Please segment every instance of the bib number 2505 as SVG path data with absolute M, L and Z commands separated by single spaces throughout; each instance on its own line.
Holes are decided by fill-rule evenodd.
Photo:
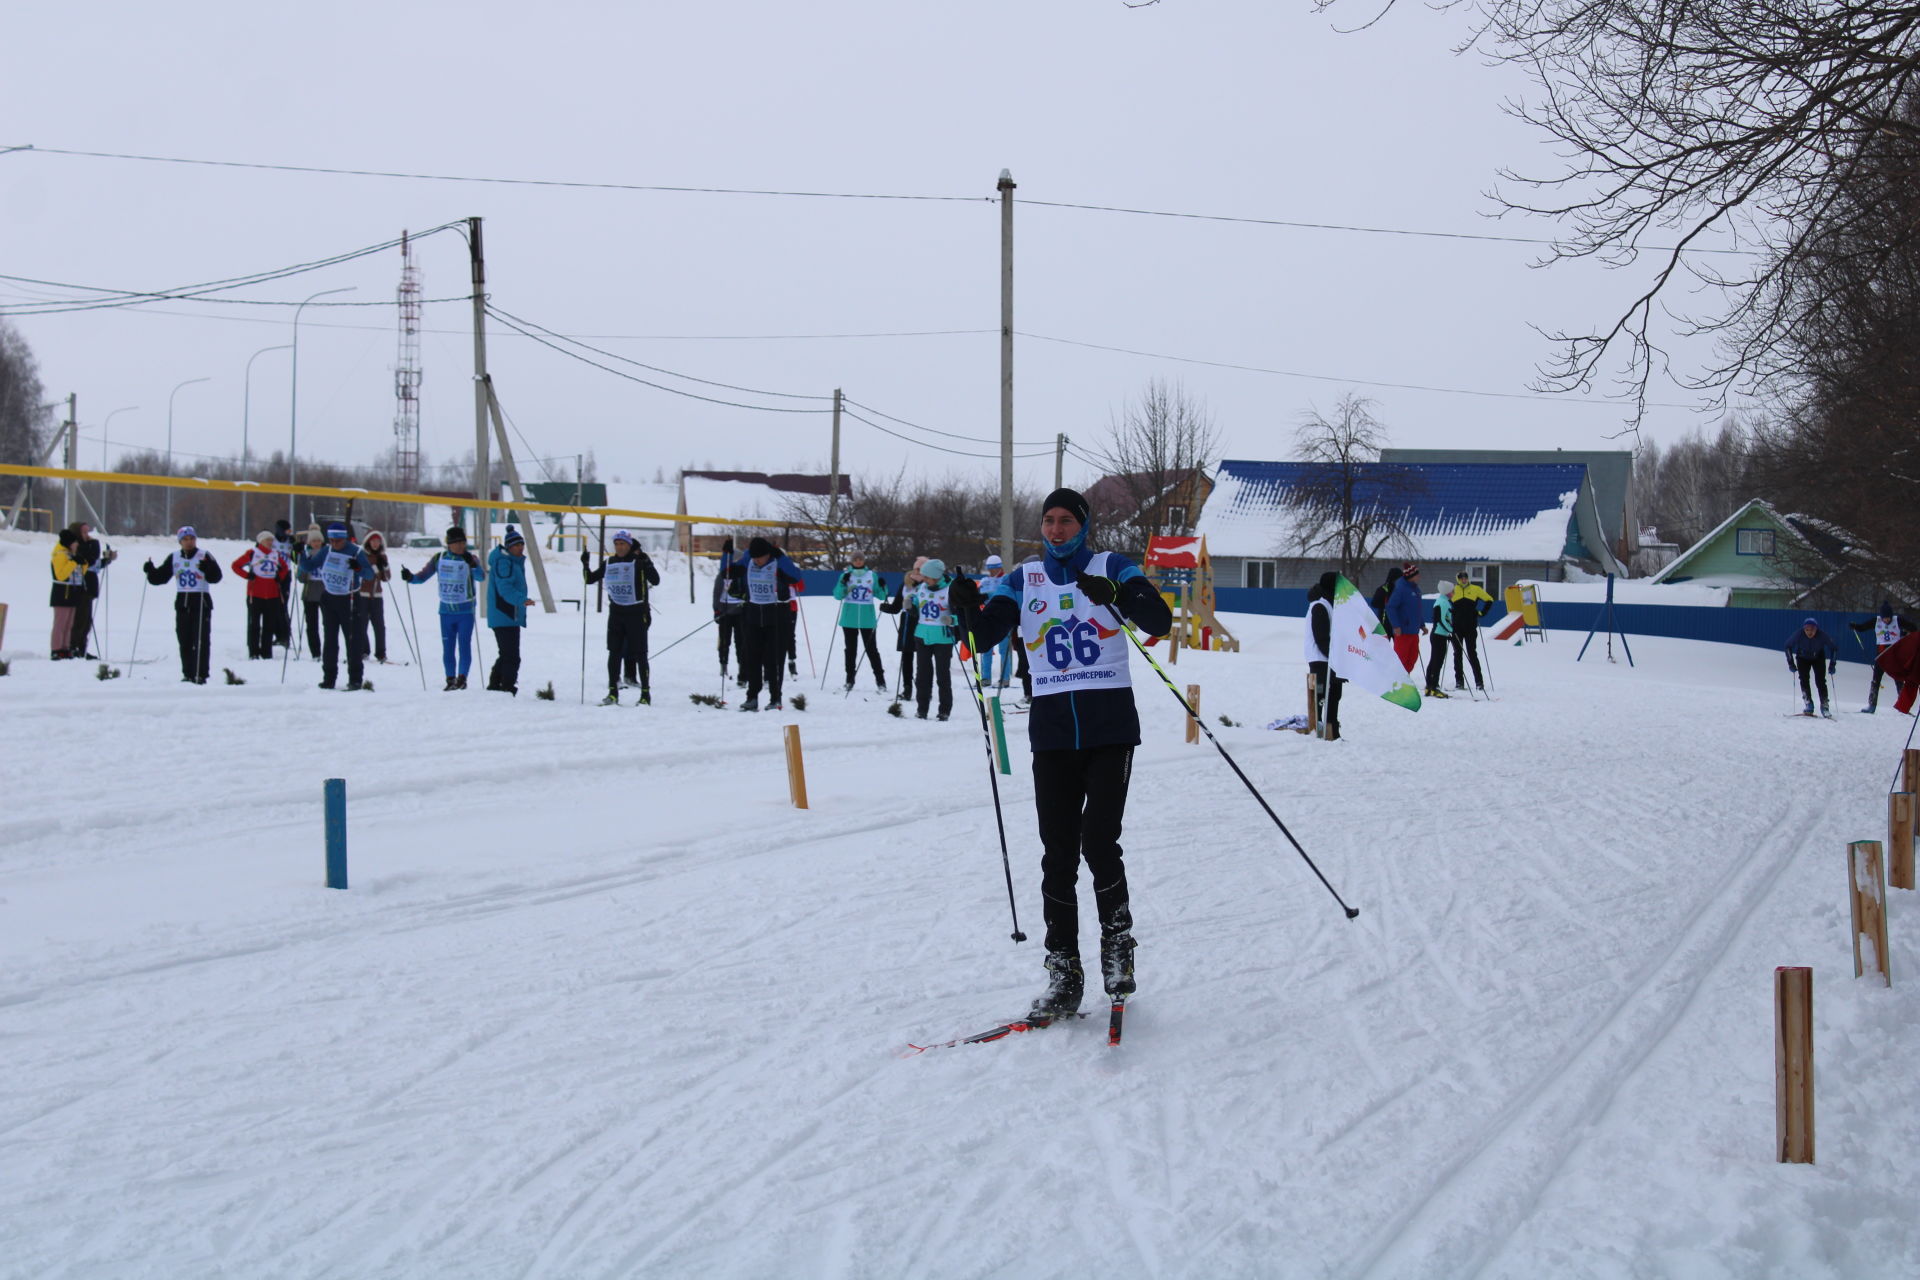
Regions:
M 1057 670 L 1063 670 L 1077 662 L 1080 666 L 1092 666 L 1100 660 L 1102 650 L 1095 628 L 1090 622 L 1080 621 L 1072 627 L 1056 626 L 1047 633 L 1045 640 L 1046 657 L 1050 665 Z

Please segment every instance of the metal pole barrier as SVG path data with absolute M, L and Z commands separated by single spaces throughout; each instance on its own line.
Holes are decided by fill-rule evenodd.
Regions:
M 346 835 L 346 785 L 344 779 L 326 779 L 322 787 L 325 813 L 326 875 L 326 888 L 342 890 L 348 889 Z

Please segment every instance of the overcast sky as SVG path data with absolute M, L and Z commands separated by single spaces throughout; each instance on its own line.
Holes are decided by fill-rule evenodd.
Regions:
M 1118 0 L 994 0 L 921 6 L 885 0 L 622 3 L 32 6 L 9 15 L 9 73 L 0 83 L 0 145 L 421 173 L 636 184 L 973 197 L 946 202 L 633 192 L 313 175 L 20 152 L 0 156 L 0 274 L 151 291 L 315 260 L 472 215 L 484 217 L 489 291 L 496 306 L 632 359 L 744 388 L 851 398 L 917 424 L 998 442 L 998 171 L 1011 168 L 1020 198 L 1411 230 L 1551 236 L 1549 225 L 1487 218 L 1499 167 L 1546 167 L 1542 140 L 1500 110 L 1527 87 L 1514 73 L 1453 52 L 1464 17 L 1403 5 L 1369 31 L 1343 35 L 1303 0 L 1171 0 L 1131 11 Z M 1149 378 L 1179 380 L 1218 420 L 1226 456 L 1285 458 L 1295 417 L 1352 389 L 1373 397 L 1399 446 L 1596 448 L 1624 424 L 1620 406 L 1525 395 L 1548 346 L 1533 330 L 1608 320 L 1637 279 L 1591 266 L 1532 269 L 1539 247 L 1016 206 L 1016 327 L 1026 333 L 1314 377 L 1248 372 L 1019 338 L 1015 417 L 1023 482 L 1049 484 L 1056 431 L 1090 447 Z M 248 356 L 289 339 L 290 309 L 165 302 L 152 307 L 17 317 L 52 395 L 78 392 L 87 465 L 101 461 L 101 421 L 115 408 L 111 440 L 160 448 L 176 383 L 175 436 L 180 453 L 237 453 Z M 591 448 L 604 478 L 645 479 L 686 466 L 826 469 L 828 418 L 717 406 L 624 381 L 489 325 L 490 364 L 504 407 L 558 475 Z M 363 464 L 391 443 L 396 335 L 391 305 L 330 309 L 314 304 L 300 322 L 300 454 Z M 427 308 L 422 444 L 431 461 L 456 456 L 473 444 L 469 309 L 463 300 Z M 842 460 L 847 471 L 993 474 L 997 463 L 913 446 L 848 420 Z M 239 296 L 283 300 L 350 285 L 335 301 L 391 303 L 398 251 L 254 288 Z M 285 446 L 290 418 L 287 352 L 255 361 L 250 428 L 255 449 Z M 467 292 L 465 242 L 449 231 L 419 245 L 428 298 Z M 1653 409 L 1646 435 L 1663 441 L 1717 419 L 1678 407 Z M 651 380 L 751 404 L 811 407 L 816 403 L 738 394 L 627 368 Z M 0 307 L 72 294 L 0 281 Z M 1505 394 L 1516 399 L 1366 385 L 1372 381 Z M 928 443 L 991 453 L 998 445 L 917 435 Z M 785 337 L 930 331 L 979 330 L 939 336 Z M 1664 384 L 1655 398 L 1678 405 L 1695 398 Z

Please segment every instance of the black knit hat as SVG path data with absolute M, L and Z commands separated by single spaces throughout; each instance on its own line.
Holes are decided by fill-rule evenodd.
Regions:
M 755 536 L 748 544 L 747 552 L 750 557 L 772 556 L 776 554 L 776 549 L 770 541 L 763 537 Z
M 449 545 L 455 541 L 465 542 L 467 536 L 464 528 L 459 525 L 453 525 L 447 529 L 444 540 Z
M 1042 514 L 1049 510 L 1057 508 L 1066 509 L 1084 527 L 1090 523 L 1090 508 L 1086 498 L 1077 491 L 1064 487 L 1055 490 L 1047 496 L 1042 505 Z

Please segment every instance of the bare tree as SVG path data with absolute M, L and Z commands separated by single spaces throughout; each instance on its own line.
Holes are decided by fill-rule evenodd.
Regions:
M 1136 400 L 1111 420 L 1106 442 L 1089 450 L 1106 474 L 1088 494 L 1107 544 L 1136 552 L 1144 551 L 1153 535 L 1190 532 L 1205 496 L 1206 468 L 1214 462 L 1221 435 L 1205 403 L 1189 394 L 1181 383 L 1151 380 Z
M 1421 490 L 1418 472 L 1411 467 L 1380 463 L 1379 456 L 1388 441 L 1387 428 L 1373 415 L 1374 402 L 1350 392 L 1340 397 L 1330 418 L 1314 408 L 1301 413 L 1294 443 L 1303 467 L 1302 479 L 1282 497 L 1293 514 L 1293 534 L 1286 555 L 1334 560 L 1344 576 L 1357 584 L 1366 567 L 1385 553 L 1410 555 L 1411 541 L 1406 530 L 1408 507 Z
M 1698 431 L 1664 448 L 1653 442 L 1644 443 L 1634 456 L 1633 485 L 1644 520 L 1665 540 L 1684 548 L 1695 543 L 1751 499 L 1761 495 L 1750 476 L 1751 432 L 1737 419 L 1729 418 L 1712 437 Z
M 43 408 L 45 394 L 33 355 L 23 337 L 4 320 L 0 320 L 0 461 L 18 465 L 34 465 L 40 461 L 40 450 L 46 446 L 49 411 Z M 10 506 L 23 489 L 31 489 L 31 480 L 20 479 L 0 490 L 7 495 L 5 506 Z
M 951 566 L 977 569 L 999 546 L 999 490 L 997 484 L 959 477 L 909 482 L 901 472 L 885 479 L 859 478 L 854 481 L 852 497 L 841 501 L 838 513 L 841 529 L 807 528 L 827 525 L 828 505 L 826 495 L 794 495 L 782 512 L 815 548 L 802 562 L 817 567 L 841 567 L 856 548 L 876 567 L 890 572 L 922 555 L 940 558 Z M 1030 533 L 1026 541 L 1035 546 L 1041 495 L 1028 491 L 1015 493 L 1015 525 Z
M 1795 272 L 1820 245 L 1861 215 L 1840 193 L 1851 167 L 1876 139 L 1915 140 L 1920 128 L 1900 107 L 1920 76 L 1920 8 L 1861 0 L 1474 0 L 1475 27 L 1467 45 L 1528 72 L 1537 92 L 1510 110 L 1545 134 L 1562 160 L 1556 170 L 1501 176 L 1531 196 L 1501 195 L 1506 210 L 1549 216 L 1567 231 L 1549 259 L 1593 257 L 1622 268 L 1652 261 L 1626 305 L 1591 331 L 1554 333 L 1562 352 L 1544 368 L 1544 384 L 1563 390 L 1589 386 L 1610 362 L 1645 405 L 1648 380 L 1667 364 L 1658 329 L 1677 286 L 1707 285 L 1708 313 L 1681 318 L 1682 332 L 1718 334 L 1726 340 L 1721 361 L 1689 382 L 1719 392 L 1736 381 L 1778 373 L 1768 360 L 1796 323 Z M 1881 259 L 1917 233 L 1909 218 L 1897 238 L 1860 243 L 1865 261 Z

